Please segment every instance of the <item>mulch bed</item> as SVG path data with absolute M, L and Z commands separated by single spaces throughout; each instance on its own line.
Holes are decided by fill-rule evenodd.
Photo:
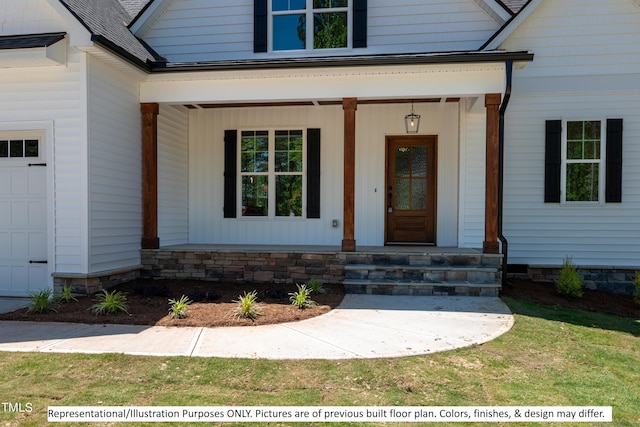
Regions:
M 518 299 L 525 300 L 544 305 L 560 307 L 593 312 L 599 312 L 617 315 L 623 317 L 640 318 L 640 306 L 636 304 L 631 296 L 607 293 L 588 289 L 583 289 L 583 296 L 578 298 L 566 297 L 558 294 L 555 290 L 555 285 L 550 282 L 536 282 L 528 280 L 516 279 L 509 279 L 510 286 L 503 286 L 502 295 Z
M 340 285 L 325 285 L 328 293 L 311 296 L 318 306 L 301 310 L 290 304 L 289 293 L 296 291 L 295 285 L 260 284 L 237 284 L 181 280 L 148 280 L 141 279 L 113 288 L 127 293 L 128 313 L 95 316 L 90 309 L 96 302 L 95 298 L 87 296 L 78 297 L 78 301 L 59 304 L 56 312 L 38 313 L 27 313 L 26 309 L 0 315 L 0 320 L 11 320 L 75 322 L 94 324 L 127 324 L 173 326 L 249 326 L 282 323 L 306 319 L 326 313 L 340 304 L 344 296 L 344 288 Z M 640 309 L 631 296 L 610 294 L 586 289 L 582 298 L 568 298 L 557 294 L 552 283 L 536 282 L 525 280 L 512 279 L 509 286 L 503 288 L 502 295 L 545 305 L 612 314 L 624 317 L 640 318 Z M 257 291 L 263 314 L 254 321 L 238 318 L 230 313 L 237 305 L 234 301 L 246 292 Z M 168 314 L 168 298 L 177 299 L 186 294 L 193 302 L 189 309 L 189 316 L 184 319 L 173 319 Z

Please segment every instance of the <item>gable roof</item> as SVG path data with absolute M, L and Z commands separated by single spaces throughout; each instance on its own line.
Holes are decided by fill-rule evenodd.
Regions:
M 526 0 L 525 3 L 513 17 L 502 26 L 479 50 L 490 50 L 497 49 L 503 41 L 511 35 L 515 30 L 542 2 L 542 0 Z
M 136 17 L 140 12 L 151 0 L 119 0 L 119 1 L 128 13 L 132 19 Z
M 502 3 L 504 3 L 506 7 L 512 11 L 514 13 L 518 13 L 527 2 L 529 0 L 502 0 Z
M 163 4 L 165 0 L 58 0 L 90 33 L 93 42 L 120 56 L 139 67 L 149 71 L 153 68 L 166 66 L 166 60 L 159 55 L 149 46 L 145 42 L 134 35 L 130 28 L 140 20 L 145 20 L 149 10 L 155 10 L 159 4 Z M 476 2 L 485 4 L 493 9 L 497 8 L 504 11 L 502 20 L 511 15 L 502 28 L 479 50 L 487 50 L 487 45 L 509 26 L 525 7 L 534 0 L 475 0 Z M 248 63 L 254 63 L 257 61 L 244 61 Z
M 59 0 L 91 34 L 92 41 L 112 51 L 139 66 L 146 67 L 151 63 L 162 59 L 154 51 L 130 31 L 127 26 L 132 21 L 132 16 L 119 0 Z M 142 0 L 121 0 L 126 2 L 131 11 L 135 10 Z

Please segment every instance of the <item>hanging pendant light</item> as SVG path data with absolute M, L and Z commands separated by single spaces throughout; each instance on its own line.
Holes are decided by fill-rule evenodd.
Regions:
M 412 102 L 411 113 L 405 116 L 404 121 L 405 119 L 405 125 L 406 133 L 410 134 L 414 134 L 418 133 L 420 121 L 420 115 L 415 114 L 414 110 L 413 101 Z

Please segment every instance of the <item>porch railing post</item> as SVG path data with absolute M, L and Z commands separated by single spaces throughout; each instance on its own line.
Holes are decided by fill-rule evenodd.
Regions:
M 344 209 L 342 250 L 352 252 L 356 250 L 355 231 L 355 131 L 355 127 L 357 104 L 357 98 L 344 98 L 342 103 L 344 112 Z
M 499 253 L 498 230 L 498 202 L 499 180 L 499 109 L 501 101 L 501 93 L 485 94 L 486 122 L 486 180 L 485 203 L 485 238 L 483 244 L 483 252 L 488 253 L 495 254 Z
M 140 108 L 142 116 L 142 149 L 143 153 L 142 168 L 143 194 L 143 235 L 141 244 L 143 249 L 156 249 L 160 246 L 158 234 L 158 188 L 157 165 L 157 117 L 159 113 L 159 105 L 156 103 L 141 103 Z

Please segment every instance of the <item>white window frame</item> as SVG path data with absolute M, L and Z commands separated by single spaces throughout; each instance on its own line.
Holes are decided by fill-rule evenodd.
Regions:
M 292 52 L 323 52 L 344 51 L 352 48 L 353 30 L 353 0 L 348 0 L 347 7 L 314 9 L 312 0 L 306 0 L 306 6 L 304 10 L 288 11 L 273 11 L 272 0 L 268 0 L 268 40 L 269 52 L 281 54 Z M 340 48 L 332 48 L 316 49 L 313 47 L 314 37 L 314 32 L 309 30 L 309 22 L 313 22 L 314 17 L 314 13 L 344 12 L 347 11 L 347 46 Z M 305 45 L 305 49 L 281 50 L 275 50 L 273 45 L 274 41 L 273 34 L 273 17 L 292 14 L 299 14 L 303 12 L 306 16 L 307 27 Z
M 14 165 L 18 163 L 21 164 L 38 163 L 42 162 L 46 158 L 43 152 L 43 137 L 41 132 L 20 131 L 10 132 L 6 132 L 0 131 L 0 141 L 9 141 L 8 147 L 9 153 L 9 157 L 0 157 L 0 162 L 6 164 L 10 164 Z M 23 141 L 30 140 L 34 140 L 38 141 L 38 157 L 27 157 L 23 150 L 23 155 L 18 157 L 10 157 L 10 140 L 19 140 Z
M 238 173 L 237 194 L 239 218 L 245 220 L 257 221 L 264 220 L 283 220 L 288 221 L 297 220 L 301 220 L 305 218 L 307 193 L 307 128 L 303 126 L 281 126 L 277 127 L 270 127 L 242 128 L 238 130 L 237 159 L 237 169 Z M 302 131 L 302 172 L 275 172 L 275 135 L 276 131 Z M 242 134 L 247 131 L 264 131 L 268 132 L 268 172 L 242 172 Z M 300 216 L 276 216 L 276 176 L 280 175 L 302 175 L 302 204 Z M 242 178 L 249 175 L 260 175 L 268 177 L 268 211 L 266 216 L 252 216 L 243 214 Z
M 570 206 L 583 205 L 592 206 L 605 204 L 606 153 L 606 140 L 607 130 L 606 128 L 607 122 L 606 118 L 567 118 L 563 119 L 562 124 L 561 157 L 562 161 L 561 166 L 561 204 Z M 568 126 L 568 122 L 600 122 L 601 127 L 600 142 L 600 154 L 599 159 L 567 159 L 567 150 L 568 144 L 567 140 Z M 575 201 L 567 200 L 567 164 L 590 163 L 599 164 L 598 189 L 598 200 L 590 201 Z

